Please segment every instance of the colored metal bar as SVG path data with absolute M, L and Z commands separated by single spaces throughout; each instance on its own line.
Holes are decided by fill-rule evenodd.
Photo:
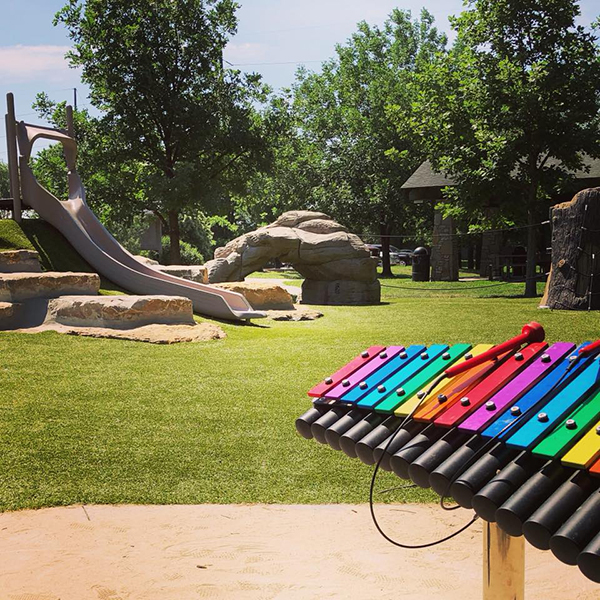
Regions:
M 431 422 L 438 416 L 448 409 L 481 382 L 483 378 L 498 367 L 506 357 L 506 356 L 485 363 L 477 366 L 462 374 L 453 379 L 453 385 L 451 389 L 443 395 L 438 395 L 435 401 L 419 409 L 413 417 L 416 421 Z
M 441 381 L 431 392 L 427 398 L 422 401 L 420 394 L 415 394 L 394 411 L 395 416 L 403 417 L 408 416 L 416 407 L 423 408 L 433 402 L 437 402 L 439 394 L 447 395 L 452 388 L 456 387 L 458 380 L 462 377 L 467 377 L 463 374 L 455 376 L 450 379 Z M 479 344 L 472 348 L 470 352 L 462 356 L 458 362 L 464 362 L 471 359 L 468 357 L 475 357 L 493 347 L 488 344 Z
M 600 459 L 599 459 L 590 467 L 589 471 L 591 474 L 596 476 L 600 476 Z
M 508 409 L 501 414 L 480 434 L 484 437 L 493 437 L 500 436 L 500 439 L 505 439 L 515 431 L 514 427 L 524 421 L 524 415 L 529 411 L 535 409 L 536 405 L 547 402 L 569 383 L 584 367 L 588 365 L 591 359 L 575 361 L 576 354 L 571 354 L 559 363 L 557 367 L 553 370 L 526 394 L 518 400 L 517 405 L 518 410 L 512 411 Z M 577 348 L 578 351 L 590 342 L 586 342 Z
M 330 390 L 341 382 L 342 380 L 350 375 L 376 356 L 386 347 L 383 346 L 371 346 L 371 347 L 361 353 L 361 354 L 332 375 L 312 388 L 308 393 L 309 396 L 319 398 L 323 396 Z
M 513 355 L 501 365 L 465 396 L 442 414 L 435 421 L 436 425 L 449 427 L 457 425 L 482 404 L 523 370 L 547 345 L 543 342 L 536 342 L 527 346 Z
M 343 395 L 340 401 L 346 404 L 351 405 L 359 401 L 389 378 L 400 371 L 404 371 L 411 364 L 427 349 L 422 345 L 411 345 L 361 382 L 362 385 L 357 386 Z
M 470 350 L 471 346 L 467 344 L 456 344 L 451 347 L 438 358 L 399 388 L 395 390 L 392 389 L 382 401 L 375 406 L 375 411 L 381 413 L 386 413 L 391 414 L 407 399 L 417 393 L 425 394 L 425 389 L 438 377 L 444 372 L 448 365 L 456 361 Z
M 358 402 L 357 407 L 365 409 L 371 409 L 383 399 L 387 397 L 390 392 L 394 392 L 405 384 L 418 373 L 429 365 L 445 352 L 448 350 L 448 346 L 443 344 L 437 344 L 431 346 L 420 354 L 419 357 L 414 360 L 404 368 L 385 380 L 381 382 Z
M 399 354 L 405 350 L 404 346 L 391 346 L 386 348 L 366 364 L 346 378 L 340 383 L 323 395 L 328 399 L 333 400 L 339 400 L 345 394 L 356 386 L 364 382 L 365 379 L 374 372 L 389 362 Z
M 509 437 L 506 443 L 511 446 L 524 449 L 529 449 L 536 445 L 547 433 L 553 429 L 558 422 L 581 403 L 597 388 L 600 381 L 600 362 L 599 357 L 595 357 L 580 374 L 547 403 L 541 407 L 540 412 L 529 417 L 519 429 Z
M 532 450 L 533 454 L 550 458 L 558 458 L 567 452 L 588 430 L 600 417 L 600 392 L 597 392 L 570 414 L 547 436 L 542 439 Z M 600 447 L 600 436 L 596 434 L 596 445 Z
M 562 458 L 562 462 L 566 465 L 584 469 L 593 464 L 600 456 L 600 420 L 597 420 L 589 430 Z
M 575 348 L 575 344 L 559 342 L 554 344 L 511 381 L 490 398 L 488 402 L 473 413 L 458 427 L 464 431 L 478 432 L 484 428 L 500 414 L 505 408 L 509 407 L 528 391 L 556 366 L 561 359 Z

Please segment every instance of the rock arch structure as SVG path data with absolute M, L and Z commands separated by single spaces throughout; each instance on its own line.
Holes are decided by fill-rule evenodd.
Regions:
M 357 235 L 351 233 L 343 226 L 324 213 L 308 211 L 291 211 L 283 214 L 273 223 L 237 238 L 215 251 L 215 259 L 206 263 L 210 283 L 241 281 L 248 275 L 262 268 L 272 259 L 278 259 L 285 263 L 290 263 L 305 279 L 302 288 L 302 304 L 338 304 L 342 305 L 375 304 L 380 302 L 380 286 L 377 276 L 377 258 L 372 257 L 368 248 Z

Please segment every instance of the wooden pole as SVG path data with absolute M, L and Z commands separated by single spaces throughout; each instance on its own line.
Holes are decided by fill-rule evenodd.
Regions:
M 9 92 L 6 97 L 7 99 L 7 113 L 5 117 L 9 175 L 11 196 L 13 200 L 13 218 L 17 223 L 21 223 L 21 215 L 22 209 L 18 165 L 16 138 L 16 122 L 13 93 Z
M 484 523 L 483 532 L 483 600 L 524 600 L 524 540 L 522 536 L 517 538 L 509 536 L 494 523 Z
M 70 105 L 66 105 L 66 114 L 67 132 L 70 137 L 74 138 L 75 136 L 74 124 L 73 113 L 73 107 Z

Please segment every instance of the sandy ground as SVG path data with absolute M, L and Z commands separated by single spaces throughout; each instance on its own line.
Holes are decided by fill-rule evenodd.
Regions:
M 481 523 L 457 538 L 435 549 L 416 551 L 402 550 L 389 545 L 374 531 L 365 505 L 287 506 L 198 505 L 194 506 L 78 506 L 0 514 L 0 600 L 119 600 L 266 599 L 289 600 L 342 599 L 346 600 L 429 599 L 468 600 L 481 598 Z M 561 564 L 548 552 L 539 552 L 527 546 L 526 599 L 592 600 L 600 598 L 600 587 L 584 578 L 576 568 Z M 462 510 L 444 514 L 437 506 L 411 505 L 391 505 L 377 508 L 385 524 L 401 539 L 427 541 L 464 522 L 467 516 Z

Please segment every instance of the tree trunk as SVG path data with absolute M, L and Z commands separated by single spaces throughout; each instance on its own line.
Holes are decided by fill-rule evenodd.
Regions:
M 469 243 L 468 247 L 467 262 L 467 269 L 472 270 L 475 268 L 475 247 L 473 243 Z
M 538 183 L 535 180 L 530 184 L 528 208 L 528 220 L 527 247 L 525 292 L 524 294 L 526 298 L 532 298 L 537 296 L 536 264 L 537 248 L 537 230 L 535 226 L 535 203 L 537 196 Z
M 600 188 L 592 188 L 580 192 L 569 202 L 554 206 L 552 212 L 552 265 L 544 296 L 540 305 L 555 309 L 590 310 L 600 310 L 600 272 L 598 259 L 600 255 L 600 237 L 597 232 L 600 228 Z
M 170 242 L 169 261 L 170 265 L 175 265 L 180 264 L 181 260 L 180 249 L 180 240 L 179 217 L 179 212 L 171 209 L 168 213 L 169 235 Z
M 380 239 L 382 250 L 382 277 L 392 277 L 393 275 L 391 270 L 390 253 L 390 240 L 389 236 L 391 232 L 392 228 L 391 224 L 386 223 L 382 220 L 380 223 Z

